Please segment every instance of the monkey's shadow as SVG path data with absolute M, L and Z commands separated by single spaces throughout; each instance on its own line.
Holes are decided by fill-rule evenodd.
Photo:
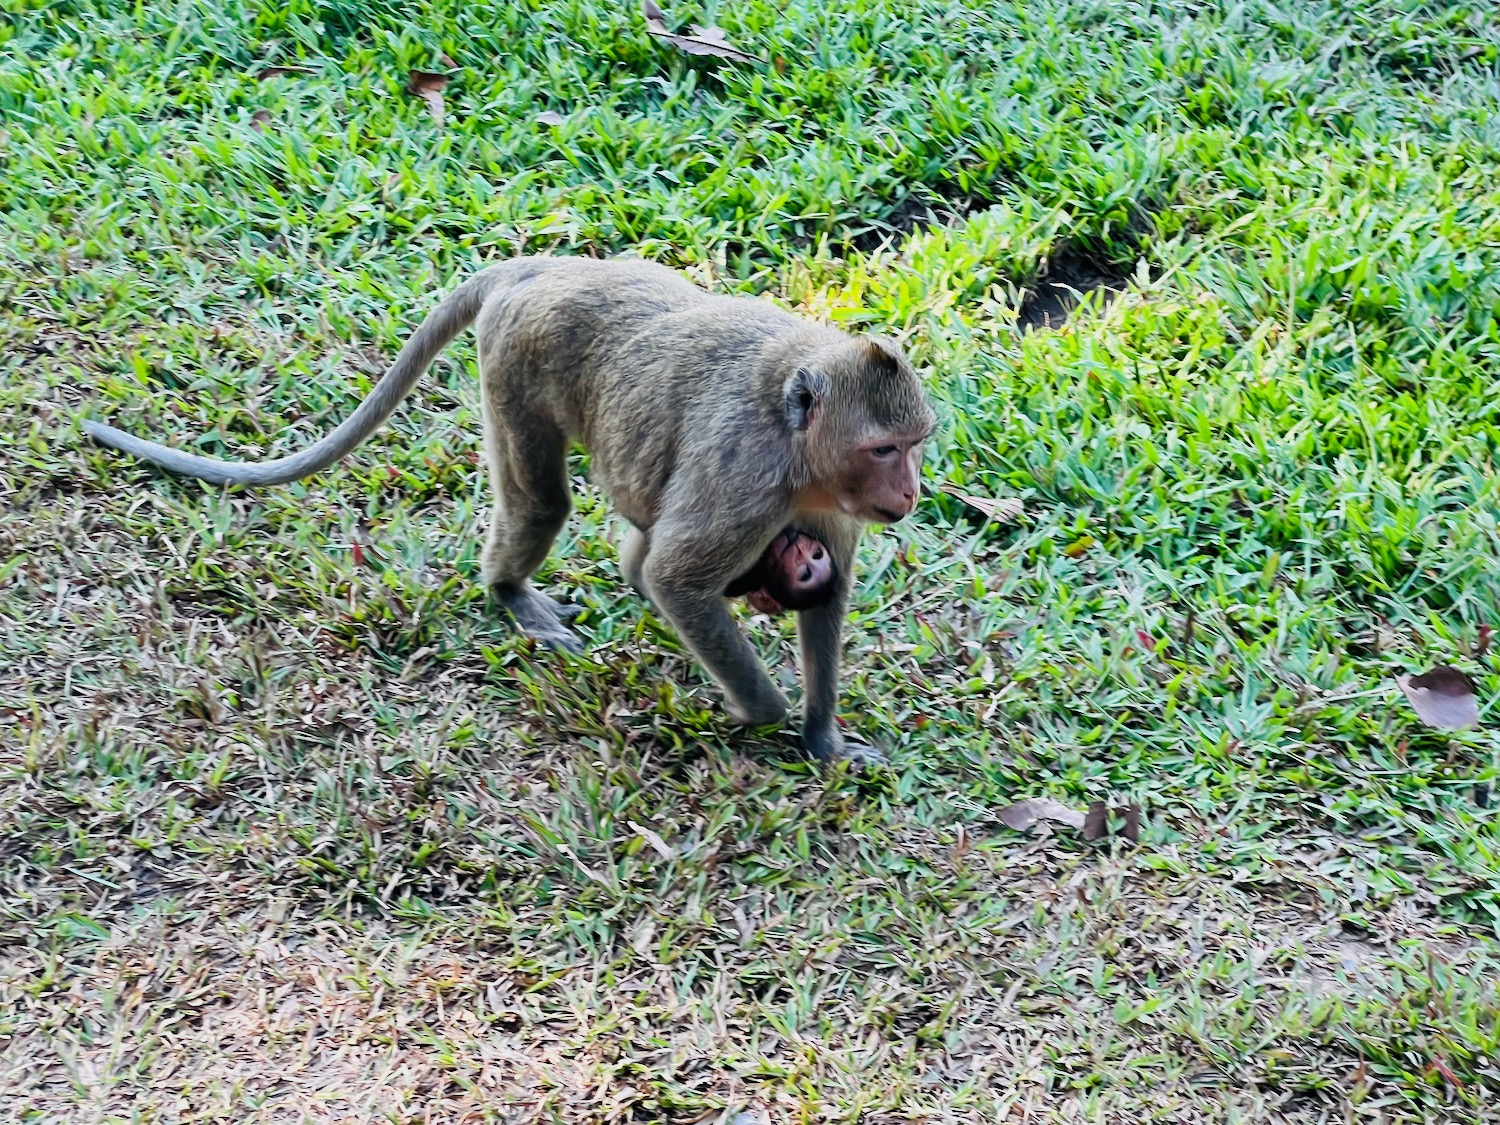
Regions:
M 737 723 L 724 711 L 717 689 L 643 598 L 623 584 L 611 593 L 549 584 L 551 592 L 581 611 L 573 623 L 587 644 L 584 654 L 563 653 L 516 633 L 499 605 L 491 611 L 503 620 L 528 687 L 523 705 L 529 719 L 546 727 L 555 736 L 598 743 L 656 761 L 669 774 L 708 759 L 727 767 L 739 760 L 794 773 L 846 779 L 863 791 L 884 791 L 890 787 L 889 767 L 862 767 L 854 763 L 820 764 L 809 754 L 798 732 L 799 706 L 795 632 L 762 615 L 737 611 L 738 623 L 793 702 L 793 709 L 781 726 L 754 728 Z M 892 748 L 877 733 L 840 723 L 848 738 L 871 745 L 889 760 Z

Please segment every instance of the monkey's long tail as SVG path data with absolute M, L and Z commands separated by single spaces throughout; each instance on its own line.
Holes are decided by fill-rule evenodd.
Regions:
M 471 276 L 439 303 L 410 337 L 383 378 L 347 419 L 305 450 L 289 456 L 261 462 L 226 461 L 189 454 L 97 422 L 83 421 L 82 428 L 96 441 L 175 472 L 219 484 L 275 485 L 304 478 L 338 461 L 364 441 L 389 417 L 445 346 L 474 320 L 488 294 L 500 281 L 509 262 L 487 268 Z

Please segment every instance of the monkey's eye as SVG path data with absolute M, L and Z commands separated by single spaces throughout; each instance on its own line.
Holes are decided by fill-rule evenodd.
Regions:
M 888 444 L 876 448 L 872 450 L 873 454 L 878 457 L 889 457 L 897 451 L 897 446 Z

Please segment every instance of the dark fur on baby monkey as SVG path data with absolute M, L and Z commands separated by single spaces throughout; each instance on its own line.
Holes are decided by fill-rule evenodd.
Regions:
M 493 493 L 489 532 L 481 557 L 483 580 L 526 635 L 555 648 L 578 651 L 583 643 L 568 622 L 574 613 L 530 583 L 571 511 L 568 454 L 575 442 L 588 450 L 591 476 L 630 526 L 620 550 L 621 568 L 722 688 L 729 714 L 755 727 L 781 722 L 789 705 L 732 617 L 724 594 L 748 573 L 762 572 L 746 592 L 786 607 L 823 581 L 824 599 L 797 612 L 804 689 L 803 742 L 818 759 L 878 759 L 874 749 L 845 741 L 837 720 L 838 674 L 857 543 L 866 524 L 891 524 L 909 515 L 918 502 L 923 446 L 937 422 L 918 376 L 895 341 L 872 335 L 856 336 L 795 317 L 763 299 L 711 295 L 668 268 L 642 261 L 525 257 L 491 266 L 462 282 L 430 312 L 362 403 L 340 425 L 297 453 L 260 463 L 230 462 L 192 455 L 89 420 L 83 427 L 97 441 L 206 482 L 264 486 L 304 479 L 348 455 L 384 422 L 447 343 L 472 322 L 477 340 L 486 456 Z M 827 578 L 818 578 L 819 547 L 828 562 Z
M 728 598 L 744 596 L 749 604 L 759 612 L 775 615 L 789 611 L 803 611 L 826 604 L 833 596 L 837 571 L 825 544 L 813 536 L 795 527 L 789 527 L 781 532 L 764 551 L 753 568 L 730 583 L 724 592 Z

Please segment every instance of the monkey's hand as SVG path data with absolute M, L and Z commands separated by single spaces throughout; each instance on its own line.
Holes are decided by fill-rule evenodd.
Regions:
M 746 602 L 759 613 L 775 616 L 786 612 L 786 608 L 768 591 L 763 588 L 750 591 L 745 595 Z

